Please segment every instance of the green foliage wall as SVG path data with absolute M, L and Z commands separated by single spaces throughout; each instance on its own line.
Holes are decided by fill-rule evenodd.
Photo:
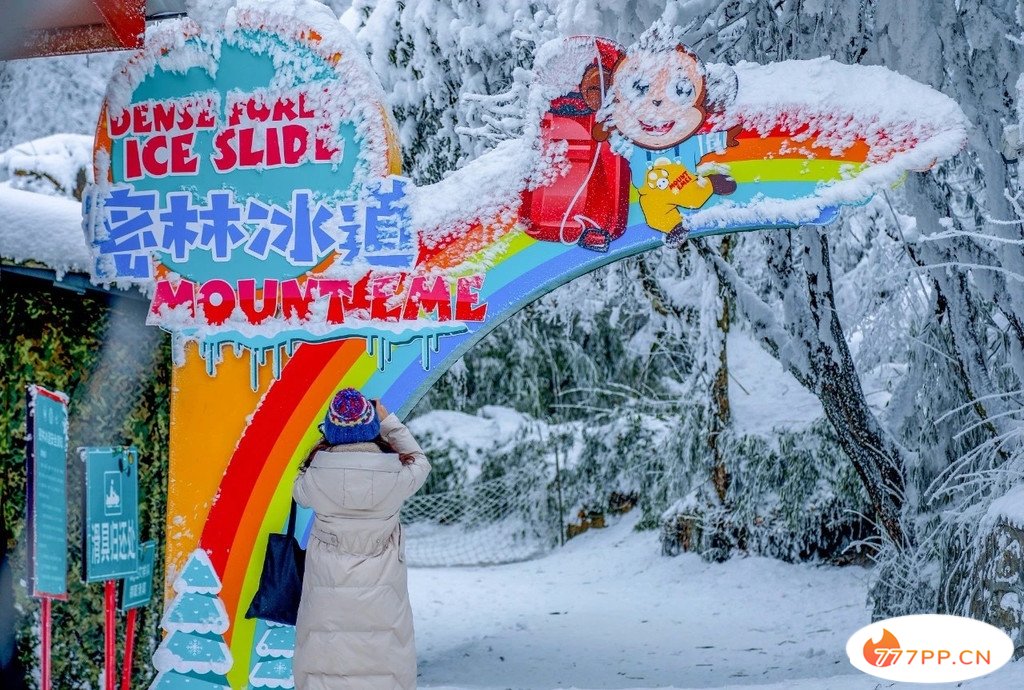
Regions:
M 54 602 L 53 670 L 54 688 L 97 688 L 103 655 L 103 587 L 81 583 L 81 523 L 82 465 L 73 449 L 87 445 L 135 445 L 140 451 L 140 538 L 157 541 L 156 573 L 162 572 L 163 536 L 168 457 L 170 361 L 168 340 L 156 329 L 145 326 L 146 301 L 128 296 L 109 296 L 102 293 L 80 294 L 4 271 L 0 284 L 0 492 L 3 497 L 2 516 L 11 534 L 10 548 L 16 584 L 26 579 L 24 531 L 25 481 L 25 391 L 30 382 L 66 392 L 70 397 L 68 477 L 69 525 L 69 602 Z M 139 613 L 134 674 L 136 687 L 144 687 L 152 672 L 149 659 L 159 641 L 160 597 Z M 23 585 L 15 585 L 20 618 L 19 651 L 32 679 L 35 674 L 39 604 L 28 597 Z M 119 650 L 123 650 L 124 616 L 119 613 Z

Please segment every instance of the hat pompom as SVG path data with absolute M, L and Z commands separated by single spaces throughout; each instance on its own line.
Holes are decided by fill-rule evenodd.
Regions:
M 372 403 L 355 388 L 346 388 L 337 392 L 328 408 L 324 421 L 323 430 L 326 441 L 332 445 L 339 445 L 371 441 L 379 435 L 380 423 Z

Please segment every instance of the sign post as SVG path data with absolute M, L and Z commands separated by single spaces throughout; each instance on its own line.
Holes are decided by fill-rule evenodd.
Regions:
M 67 528 L 66 485 L 68 398 L 64 393 L 51 391 L 32 384 L 28 391 L 28 427 L 30 439 L 27 456 L 27 513 L 29 578 L 32 596 L 41 600 L 41 689 L 48 690 L 51 686 L 51 655 L 52 599 L 67 600 Z
M 80 450 L 85 466 L 85 498 L 83 546 L 85 575 L 86 582 L 104 582 L 105 636 L 105 690 L 116 690 L 116 661 L 115 650 L 116 628 L 116 580 L 134 575 L 138 569 L 138 452 L 133 448 L 85 448 Z
M 139 566 L 137 572 L 122 581 L 120 609 L 127 612 L 126 625 L 124 658 L 122 667 L 121 690 L 130 690 L 133 660 L 135 628 L 138 609 L 148 604 L 152 597 L 155 554 L 155 542 L 147 541 L 139 546 Z
M 42 597 L 41 603 L 41 687 L 45 690 L 49 690 L 51 686 L 51 680 L 52 618 L 52 598 L 48 597 Z
M 107 580 L 105 584 L 104 601 L 104 672 L 105 690 L 115 690 L 116 684 L 116 622 L 115 599 L 115 580 Z
M 137 613 L 137 608 L 128 609 L 126 621 L 125 646 L 124 657 L 122 665 L 121 690 L 130 690 L 133 660 L 135 628 Z

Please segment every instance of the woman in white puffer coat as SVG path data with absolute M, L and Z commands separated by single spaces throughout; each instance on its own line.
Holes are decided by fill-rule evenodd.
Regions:
M 416 656 L 412 614 L 409 600 L 402 528 L 398 518 L 403 502 L 423 485 L 431 466 L 409 430 L 378 402 L 371 402 L 353 388 L 336 393 L 321 427 L 324 438 L 314 447 L 296 479 L 292 493 L 298 504 L 314 509 L 315 519 L 308 544 L 302 594 L 298 613 L 293 671 L 297 690 L 408 690 L 416 687 Z

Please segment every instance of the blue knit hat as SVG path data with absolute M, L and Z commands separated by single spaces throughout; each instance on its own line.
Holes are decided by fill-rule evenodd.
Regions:
M 326 440 L 332 445 L 338 445 L 372 441 L 380 434 L 380 421 L 372 403 L 355 388 L 346 388 L 337 392 L 329 406 L 321 429 Z

